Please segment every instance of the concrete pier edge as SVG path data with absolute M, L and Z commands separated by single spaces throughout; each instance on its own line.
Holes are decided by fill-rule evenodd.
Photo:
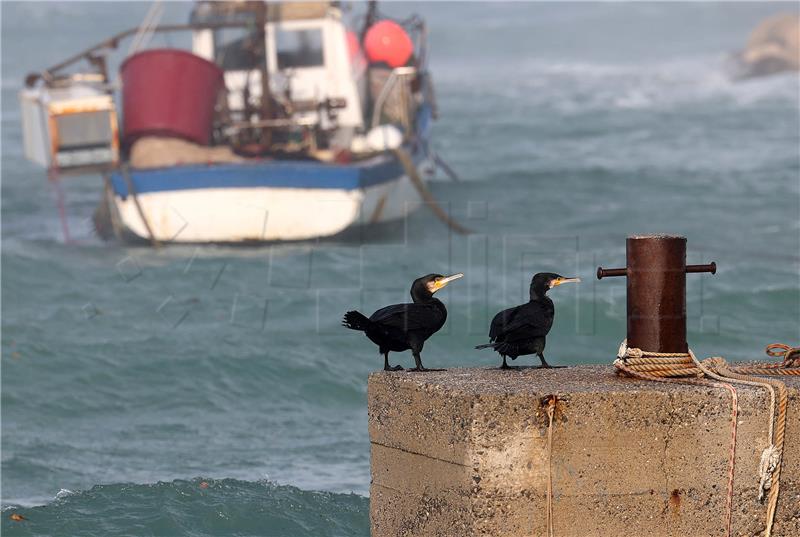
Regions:
M 549 463 L 552 467 L 555 536 L 724 536 L 731 429 L 731 393 L 719 388 L 642 381 L 618 376 L 611 366 L 579 366 L 564 369 L 503 371 L 486 368 L 467 368 L 428 373 L 376 372 L 369 376 L 368 405 L 371 463 L 370 511 L 372 536 L 546 536 L 546 494 Z M 737 385 L 738 413 L 732 524 L 732 536 L 755 536 L 765 529 L 766 505 L 757 501 L 758 466 L 762 450 L 768 445 L 769 397 L 765 389 Z M 789 388 L 789 409 L 778 506 L 772 536 L 800 536 L 800 412 L 800 377 L 779 377 Z M 554 420 L 552 456 L 547 459 L 547 398 L 553 394 L 559 401 Z

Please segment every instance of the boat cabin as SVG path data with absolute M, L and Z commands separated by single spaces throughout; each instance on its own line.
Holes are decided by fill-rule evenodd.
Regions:
M 379 20 L 373 3 L 357 33 L 346 25 L 338 2 L 268 3 L 261 1 L 225 2 L 197 1 L 188 25 L 144 27 L 123 32 L 50 69 L 30 76 L 22 96 L 28 156 L 40 163 L 67 172 L 73 163 L 112 168 L 129 156 L 136 141 L 148 136 L 174 136 L 204 146 L 223 146 L 244 157 L 291 155 L 328 161 L 343 153 L 366 156 L 414 140 L 436 110 L 427 67 L 424 23 L 413 16 L 401 25 L 390 20 Z M 136 51 L 120 65 L 122 127 L 118 136 L 113 106 L 108 105 L 107 136 L 96 144 L 104 152 L 68 155 L 70 139 L 54 127 L 47 132 L 39 126 L 50 113 L 43 104 L 70 109 L 69 97 L 80 86 L 83 92 L 87 75 L 93 77 L 93 92 L 114 97 L 115 89 L 106 70 L 105 54 L 124 37 L 146 33 L 184 31 L 192 32 L 192 51 L 153 49 Z M 89 62 L 89 72 L 66 74 L 80 59 Z M 173 109 L 178 102 L 187 110 Z M 64 145 L 55 148 L 55 139 Z M 426 114 L 420 122 L 420 110 Z
M 199 26 L 238 23 L 246 26 L 233 28 L 202 29 L 193 32 L 193 53 L 214 62 L 224 70 L 228 110 L 235 120 L 246 121 L 264 112 L 261 100 L 266 84 L 272 101 L 267 107 L 278 108 L 291 122 L 302 125 L 317 125 L 324 129 L 332 127 L 333 115 L 339 128 L 360 129 L 364 124 L 359 78 L 363 75 L 364 60 L 356 61 L 348 48 L 348 36 L 340 10 L 325 2 L 266 5 L 262 2 L 224 3 L 216 2 L 200 2 L 192 13 L 191 23 Z M 353 73 L 354 64 L 361 64 L 361 73 Z

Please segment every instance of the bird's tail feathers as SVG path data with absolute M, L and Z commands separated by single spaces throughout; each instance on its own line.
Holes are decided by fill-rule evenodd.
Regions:
M 496 342 L 494 348 L 499 354 L 504 355 L 511 355 L 512 359 L 516 359 L 515 352 L 518 350 L 516 345 L 511 343 L 505 342 Z
M 499 341 L 494 341 L 496 342 L 479 345 L 474 348 L 479 349 L 491 348 L 497 352 L 501 354 L 509 355 L 513 355 L 517 349 L 516 345 L 507 342 Z
M 349 311 L 343 316 L 342 325 L 352 330 L 365 331 L 369 327 L 371 323 L 368 318 L 358 311 L 352 310 L 354 311 Z

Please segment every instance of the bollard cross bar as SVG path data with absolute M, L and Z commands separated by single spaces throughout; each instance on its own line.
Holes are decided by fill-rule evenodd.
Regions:
M 626 268 L 604 269 L 600 266 L 597 270 L 597 278 L 627 276 L 627 346 L 652 352 L 675 353 L 688 353 L 686 337 L 686 274 L 708 272 L 715 275 L 717 265 L 713 262 L 706 265 L 686 265 L 686 238 L 681 236 L 650 235 L 628 237 L 626 243 L 626 258 L 627 264 Z

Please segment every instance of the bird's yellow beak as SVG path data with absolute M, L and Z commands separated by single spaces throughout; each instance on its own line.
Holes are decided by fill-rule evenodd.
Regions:
M 580 278 L 574 277 L 576 278 L 557 278 L 553 280 L 551 280 L 550 285 L 551 288 L 556 287 L 565 283 L 578 283 L 581 281 Z
M 445 287 L 450 282 L 461 278 L 464 276 L 463 273 L 458 273 L 450 276 L 444 277 L 433 282 L 432 283 L 432 287 L 431 292 L 435 292 Z

